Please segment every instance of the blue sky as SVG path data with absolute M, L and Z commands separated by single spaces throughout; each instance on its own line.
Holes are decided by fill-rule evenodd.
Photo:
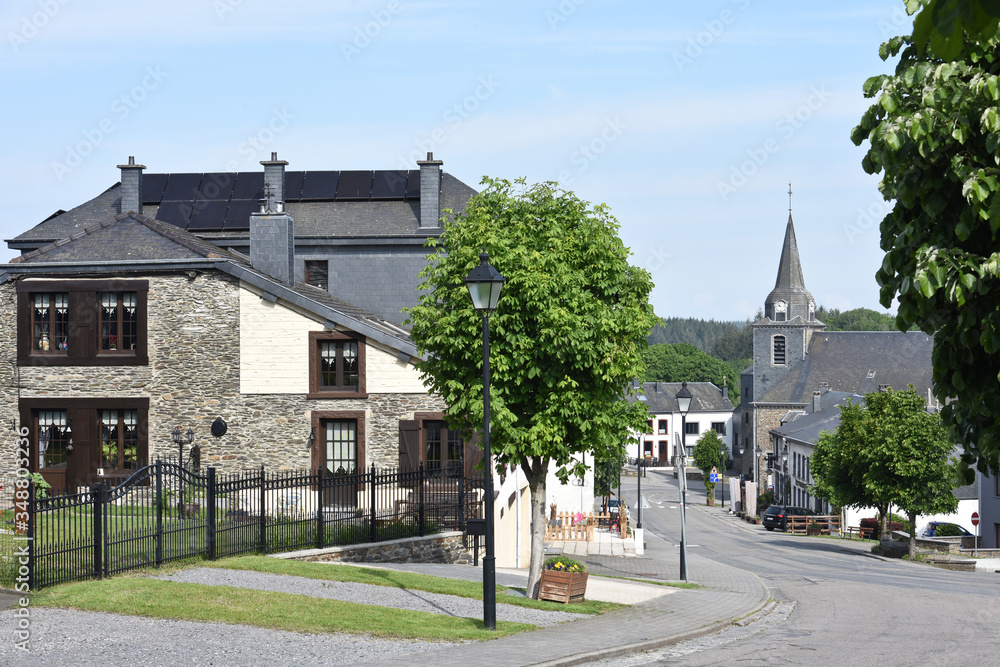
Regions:
M 788 181 L 805 279 L 819 305 L 880 309 L 874 274 L 881 262 L 878 223 L 888 209 L 848 135 L 868 104 L 860 92 L 866 77 L 892 70 L 876 54 L 886 37 L 911 31 L 902 1 L 803 3 L 720 0 L 695 3 L 611 0 L 471 1 L 355 1 L 173 0 L 168 3 L 66 0 L 7 0 L 0 10 L 5 138 L 0 165 L 8 203 L 0 224 L 4 240 L 96 195 L 119 180 L 118 166 L 131 154 L 151 172 L 254 170 L 275 150 L 292 170 L 409 168 L 430 149 L 448 172 L 475 187 L 483 176 L 557 181 L 588 201 L 608 203 L 621 225 L 621 236 L 656 284 L 651 300 L 658 315 L 732 320 L 752 317 L 773 285 L 788 211 Z

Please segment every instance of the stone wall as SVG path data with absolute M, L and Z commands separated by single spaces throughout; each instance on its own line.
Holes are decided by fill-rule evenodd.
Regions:
M 472 564 L 471 545 L 466 546 L 466 537 L 460 530 L 428 536 L 408 538 L 384 542 L 306 550 L 282 554 L 282 558 L 315 562 L 419 563 L 447 563 Z
M 266 465 L 269 469 L 310 467 L 311 455 L 307 447 L 311 424 L 311 411 L 365 411 L 366 465 L 395 466 L 398 462 L 398 421 L 413 418 L 413 413 L 442 411 L 444 402 L 425 393 L 371 393 L 367 399 L 307 399 L 304 394 L 240 394 L 240 288 L 237 279 L 215 271 L 205 273 L 149 275 L 148 305 L 148 366 L 16 366 L 16 294 L 13 280 L 0 285 L 0 343 L 7 359 L 0 388 L 0 418 L 5 425 L 19 424 L 18 401 L 23 398 L 60 397 L 89 398 L 149 398 L 147 442 L 150 461 L 157 456 L 176 456 L 178 450 L 171 438 L 172 428 L 192 429 L 204 463 L 225 472 Z M 0 451 L 0 475 L 15 472 L 16 433 L 11 427 Z M 228 423 L 228 432 L 218 440 L 210 434 L 210 424 L 219 416 Z M 289 343 L 308 345 L 306 339 Z M 315 330 L 324 329 L 318 321 Z

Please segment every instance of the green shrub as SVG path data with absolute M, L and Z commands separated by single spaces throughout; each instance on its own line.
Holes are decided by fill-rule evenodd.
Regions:
M 567 572 L 582 572 L 586 571 L 586 565 L 578 561 L 560 555 L 546 559 L 543 564 L 543 568 L 547 570 L 553 570 Z

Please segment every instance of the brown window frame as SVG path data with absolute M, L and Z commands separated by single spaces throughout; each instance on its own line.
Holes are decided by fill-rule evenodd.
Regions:
M 346 332 L 332 331 L 330 332 L 309 332 L 309 389 L 307 397 L 311 399 L 334 398 L 367 398 L 366 367 L 366 345 L 364 336 Z M 321 341 L 346 340 L 358 342 L 358 368 L 359 376 L 357 388 L 325 387 L 320 382 L 321 362 L 319 350 Z
M 311 466 L 314 471 L 323 466 L 325 459 L 325 432 L 323 428 L 324 422 L 335 420 L 355 420 L 357 437 L 356 449 L 357 461 L 357 475 L 365 472 L 367 463 L 366 454 L 366 412 L 361 410 L 346 410 L 344 411 L 312 411 L 310 418 L 311 426 L 315 435 L 314 443 L 311 455 Z
M 72 435 L 73 451 L 69 453 L 67 462 L 65 488 L 72 489 L 79 485 L 86 485 L 112 478 L 123 478 L 135 472 L 131 470 L 105 470 L 105 476 L 97 475 L 103 464 L 100 414 L 101 410 L 135 410 L 137 414 L 137 469 L 149 464 L 150 441 L 148 424 L 149 408 L 149 399 L 132 397 L 110 398 L 71 398 L 46 397 L 42 398 L 21 398 L 18 404 L 21 425 L 29 426 L 29 471 L 39 472 L 39 448 L 37 426 L 38 413 L 42 411 L 65 410 Z
M 94 280 L 20 280 L 16 286 L 17 308 L 17 342 L 18 364 L 22 366 L 117 366 L 148 365 L 148 279 L 114 279 Z M 131 350 L 101 350 L 101 294 L 107 292 L 136 292 L 136 337 L 135 348 Z M 46 350 L 34 350 L 33 319 L 34 295 L 41 293 L 64 293 L 68 295 L 68 344 L 65 350 L 52 349 Z

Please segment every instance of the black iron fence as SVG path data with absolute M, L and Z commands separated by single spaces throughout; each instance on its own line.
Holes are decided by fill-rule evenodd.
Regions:
M 96 485 L 80 492 L 38 498 L 31 486 L 29 505 L 29 585 L 32 590 L 62 582 L 106 576 L 119 572 L 195 556 L 218 557 L 250 552 L 262 553 L 381 541 L 428 534 L 442 530 L 465 530 L 467 519 L 481 517 L 484 479 L 463 477 L 461 466 L 407 471 L 371 468 L 358 474 L 336 475 L 325 471 L 255 470 L 221 474 L 214 468 L 195 472 L 172 461 L 160 461 L 140 469 L 117 486 Z

